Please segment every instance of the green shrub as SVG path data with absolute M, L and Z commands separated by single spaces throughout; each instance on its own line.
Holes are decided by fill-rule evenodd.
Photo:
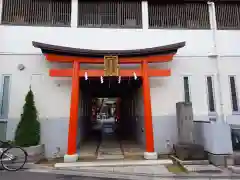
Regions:
M 34 95 L 31 89 L 30 89 L 25 98 L 25 103 L 23 107 L 23 113 L 21 114 L 21 118 L 16 130 L 15 135 L 15 144 L 19 146 L 26 147 L 38 145 L 40 141 L 40 124 L 38 120 L 38 113 L 35 104 L 34 99 Z

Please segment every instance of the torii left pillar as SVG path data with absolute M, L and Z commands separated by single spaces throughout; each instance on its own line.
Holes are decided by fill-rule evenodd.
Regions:
M 70 116 L 69 122 L 68 139 L 68 146 L 67 153 L 64 157 L 64 162 L 76 162 L 78 158 L 77 149 L 77 136 L 78 118 L 79 99 L 79 77 L 80 63 L 76 61 L 75 60 L 73 64 L 72 77 L 72 88 L 71 97 Z
M 143 93 L 144 111 L 145 130 L 146 142 L 146 152 L 144 152 L 144 158 L 147 159 L 153 160 L 158 158 L 156 152 L 154 152 L 154 145 L 153 128 L 152 121 L 151 102 L 150 87 L 149 83 L 148 66 L 148 62 L 145 60 L 143 60 L 142 65 L 142 70 L 143 88 Z

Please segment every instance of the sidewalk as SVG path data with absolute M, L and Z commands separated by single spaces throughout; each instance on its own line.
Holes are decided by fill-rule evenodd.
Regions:
M 160 174 L 156 175 L 143 174 L 126 173 L 108 172 L 103 172 L 84 170 L 59 170 L 51 169 L 53 170 L 47 169 L 29 169 L 28 172 L 44 173 L 59 174 L 66 175 L 79 176 L 94 177 L 105 178 L 120 179 L 139 180 L 147 180 L 162 179 L 160 180 L 167 179 L 199 179 L 203 180 L 218 179 L 225 179 L 223 180 L 231 179 L 240 179 L 240 175 L 230 174 L 232 175 L 226 174 L 217 175 L 209 174 L 182 174 L 184 175 L 177 174 L 179 175 L 171 174 L 163 174 L 165 175 Z
M 28 164 L 26 171 L 31 172 L 44 173 L 61 174 L 68 175 L 94 177 L 106 178 L 121 179 L 119 178 L 128 179 L 138 180 L 142 179 L 145 180 L 152 179 L 150 180 L 163 178 L 166 179 L 222 179 L 240 179 L 240 175 L 232 173 L 228 171 L 224 171 L 221 173 L 213 173 L 215 174 L 207 173 L 187 173 L 175 174 L 168 171 L 165 165 L 152 165 L 130 166 L 124 166 L 106 167 L 108 166 L 102 167 L 91 167 L 87 166 L 83 167 L 56 168 L 52 167 L 41 166 L 33 164 Z

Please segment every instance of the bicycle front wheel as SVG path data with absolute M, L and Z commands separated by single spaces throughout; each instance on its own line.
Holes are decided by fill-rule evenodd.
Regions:
M 4 150 L 0 158 L 2 167 L 6 170 L 9 171 L 17 171 L 21 169 L 25 164 L 27 160 L 27 154 L 25 150 L 20 147 L 11 147 L 5 150 Z

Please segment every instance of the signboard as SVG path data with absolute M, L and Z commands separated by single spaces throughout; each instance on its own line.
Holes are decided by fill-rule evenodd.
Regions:
M 119 76 L 119 69 L 118 56 L 104 56 L 104 76 Z

